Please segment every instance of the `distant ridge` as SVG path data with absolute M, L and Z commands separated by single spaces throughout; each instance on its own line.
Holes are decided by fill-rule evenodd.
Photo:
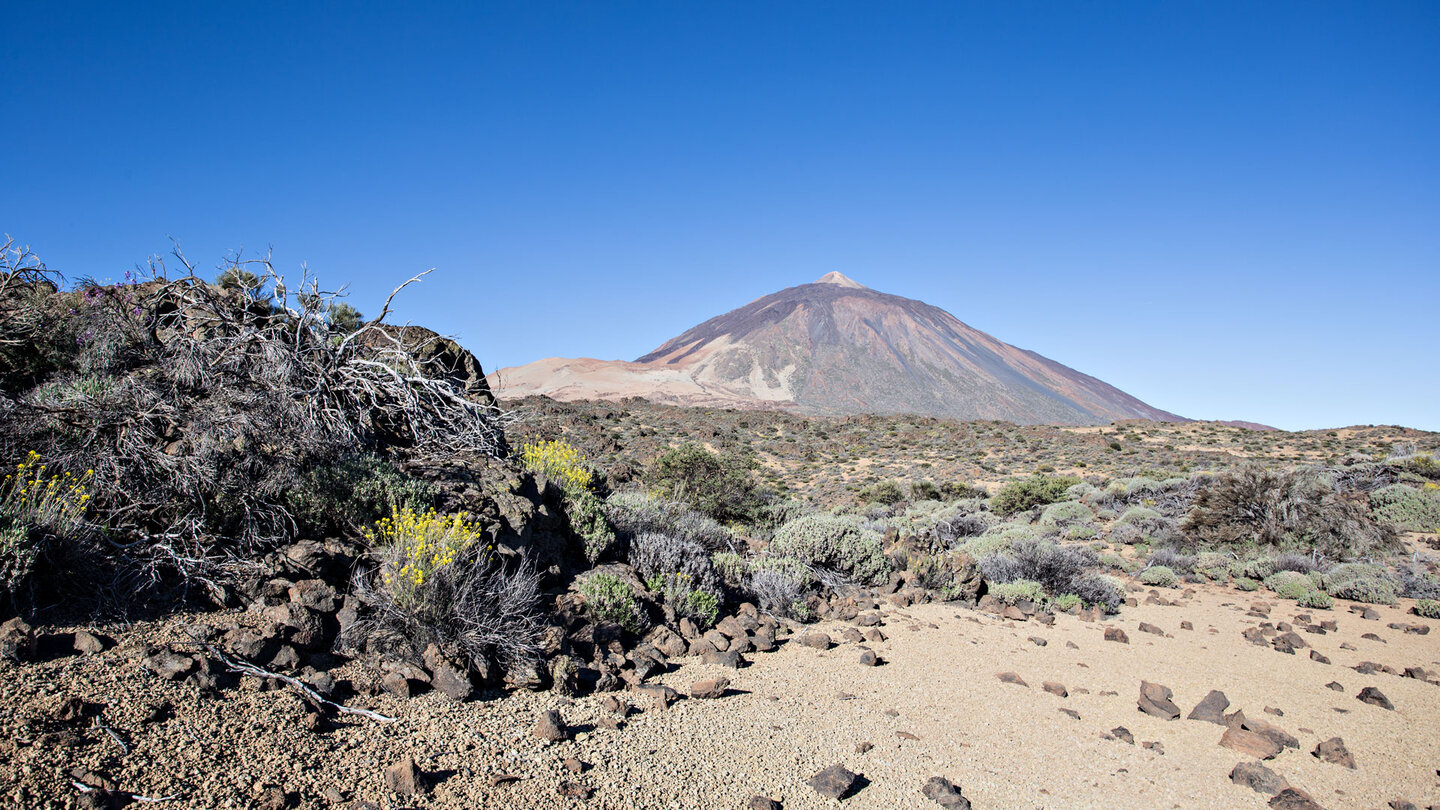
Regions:
M 491 384 L 501 398 L 544 395 L 563 400 L 639 397 L 669 404 L 781 409 L 814 414 L 909 413 L 965 419 L 998 419 L 1024 424 L 1100 424 L 1127 419 L 1185 421 L 1182 417 L 1153 407 L 1100 380 L 976 330 L 941 309 L 919 301 L 875 291 L 836 271 L 808 284 L 787 288 L 701 323 L 633 362 L 551 358 L 493 373 Z

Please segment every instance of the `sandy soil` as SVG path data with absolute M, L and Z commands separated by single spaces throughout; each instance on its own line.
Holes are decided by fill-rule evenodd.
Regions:
M 785 808 L 938 808 L 918 791 L 931 775 L 947 776 L 980 808 L 1259 808 L 1267 798 L 1229 781 L 1230 768 L 1249 757 L 1219 746 L 1222 726 L 1184 719 L 1166 721 L 1140 713 L 1135 705 L 1142 678 L 1168 686 L 1185 714 L 1211 689 L 1223 690 L 1235 708 L 1297 736 L 1300 750 L 1287 749 L 1267 765 L 1328 808 L 1373 808 L 1402 795 L 1421 806 L 1440 802 L 1440 685 L 1348 668 L 1363 662 L 1440 670 L 1440 633 L 1419 636 L 1386 627 L 1388 623 L 1435 624 L 1384 606 L 1378 622 L 1350 613 L 1345 602 L 1310 616 L 1338 621 L 1338 633 L 1299 635 L 1333 664 L 1253 645 L 1240 632 L 1265 620 L 1246 614 L 1252 603 L 1271 604 L 1270 622 L 1293 621 L 1296 605 L 1222 589 L 1200 588 L 1180 606 L 1141 605 L 1100 624 L 1060 615 L 1052 628 L 942 604 L 886 609 L 880 667 L 861 666 L 855 643 L 820 651 L 791 642 L 738 672 L 689 663 L 660 679 L 684 694 L 696 679 L 725 674 L 731 691 L 717 700 L 686 699 L 663 711 L 635 692 L 619 695 L 645 709 L 616 730 L 599 729 L 600 696 L 566 699 L 550 693 L 509 695 L 460 705 L 432 692 L 409 700 L 362 694 L 349 702 L 398 716 L 393 725 L 350 719 L 323 733 L 306 730 L 300 700 L 247 679 L 218 698 L 201 699 L 188 687 L 152 679 L 138 669 L 138 645 L 181 638 L 182 617 L 120 635 L 120 646 L 103 654 L 0 669 L 6 694 L 0 714 L 0 803 L 17 807 L 75 807 L 69 771 L 77 766 L 106 774 L 130 792 L 176 798 L 157 807 L 252 807 L 277 786 L 301 807 L 349 806 L 357 798 L 388 807 L 547 808 L 742 808 L 757 792 L 783 801 Z M 40 717 L 73 695 L 105 706 L 102 720 L 128 750 L 102 729 L 82 725 L 72 736 L 39 733 Z M 862 774 L 867 784 L 841 802 L 821 798 L 804 780 L 836 762 Z M 431 783 L 426 794 L 408 798 L 386 793 L 382 770 L 402 756 L 413 756 Z M 530 733 L 538 713 L 555 707 L 578 733 L 569 741 L 547 745 Z M 1340 735 L 1359 766 L 1353 771 L 1311 756 L 1318 741 Z M 1355 698 L 1366 686 L 1377 686 L 1395 705 L 1391 712 Z M 558 786 L 567 781 L 595 789 L 589 800 L 562 797 Z M 1116 725 L 1130 729 L 1136 745 L 1102 737 Z M 1102 640 L 1107 625 L 1125 630 L 1129 644 Z M 1042 691 L 1044 681 L 1063 683 L 1068 698 Z M 1000 671 L 1017 672 L 1029 686 L 1002 683 Z M 564 768 L 567 757 L 586 763 L 578 775 Z M 1138 631 L 1142 621 L 1161 627 L 1165 636 Z M 514 775 L 519 781 L 492 787 L 496 774 Z M 844 625 L 821 625 L 837 638 Z M 1139 745 L 1154 740 L 1164 753 Z

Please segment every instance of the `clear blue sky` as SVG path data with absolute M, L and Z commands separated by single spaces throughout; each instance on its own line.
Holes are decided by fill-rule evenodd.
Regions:
M 971 325 L 1104 379 L 1156 406 L 1197 418 L 1244 418 L 1293 429 L 1372 423 L 1440 427 L 1440 2 L 856 3 L 825 2 L 405 4 L 401 8 L 233 3 L 7 3 L 0 61 L 0 230 L 32 246 L 58 271 L 113 279 L 178 238 L 191 259 L 212 266 L 228 250 L 273 251 L 282 269 L 306 264 L 326 282 L 352 284 L 354 304 L 372 313 L 394 283 L 432 265 L 438 271 L 401 301 L 399 317 L 459 336 L 489 370 L 552 356 L 637 357 L 703 319 L 836 269 L 871 287 L 940 305 Z

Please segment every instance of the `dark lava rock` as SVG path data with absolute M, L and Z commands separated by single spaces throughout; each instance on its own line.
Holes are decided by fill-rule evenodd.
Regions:
M 569 735 L 569 731 L 560 714 L 557 710 L 546 710 L 538 719 L 532 731 L 534 735 L 549 742 L 557 742 L 567 739 Z
M 412 758 L 406 757 L 387 767 L 384 773 L 384 779 L 387 789 L 402 795 L 411 796 L 421 792 L 423 788 L 421 774 L 416 763 Z
M 859 776 L 840 765 L 831 765 L 806 781 L 808 784 L 824 797 L 831 799 L 840 799 L 850 793 L 857 783 Z
M 690 688 L 691 697 L 699 699 L 715 699 L 723 696 L 730 683 L 729 679 L 723 676 L 701 680 L 692 684 Z
M 941 776 L 934 776 L 929 779 L 921 789 L 922 794 L 947 810 L 970 810 L 971 804 L 969 800 L 962 796 L 960 790 L 949 780 Z
M 1360 701 L 1388 710 L 1393 710 L 1394 706 L 1388 698 L 1376 688 L 1372 686 L 1367 686 L 1361 690 L 1357 697 Z
M 1287 787 L 1270 800 L 1269 807 L 1279 810 L 1325 810 L 1322 806 L 1315 802 L 1310 795 L 1296 788 Z
M 1186 719 L 1216 723 L 1221 725 L 1225 725 L 1224 711 L 1231 704 L 1224 693 L 1218 690 L 1212 690 L 1192 711 Z
M 1112 641 L 1120 643 L 1128 643 L 1128 637 L 1124 631 L 1118 628 L 1107 628 L 1104 633 L 1104 640 L 1108 641 Z
M 1181 714 L 1179 707 L 1171 700 L 1172 693 L 1169 688 L 1146 681 L 1142 681 L 1138 703 L 1139 710 L 1147 714 L 1169 720 L 1178 719 Z
M 1241 762 L 1234 767 L 1229 775 L 1231 781 L 1265 795 L 1275 795 L 1289 786 L 1286 780 L 1259 762 Z
M 1354 770 L 1356 766 L 1353 757 L 1344 744 L 1342 738 L 1334 737 L 1320 743 L 1311 754 L 1317 758 L 1325 762 L 1342 766 Z

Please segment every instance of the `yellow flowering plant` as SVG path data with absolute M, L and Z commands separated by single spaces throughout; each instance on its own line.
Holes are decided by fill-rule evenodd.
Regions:
M 521 460 L 526 469 L 543 475 L 556 482 L 569 494 L 590 489 L 593 477 L 578 449 L 563 439 L 526 444 L 522 447 Z
M 372 529 L 366 531 L 366 537 L 375 547 L 387 550 L 389 559 L 381 575 L 383 583 L 395 595 L 397 603 L 404 605 L 414 600 L 423 586 L 438 570 L 474 553 L 488 556 L 494 550 L 492 545 L 482 545 L 483 531 L 479 523 L 468 519 L 465 513 L 442 515 L 435 510 L 417 511 L 407 507 L 393 509 L 391 515 L 378 521 Z
M 0 513 L 14 525 L 28 525 L 44 529 L 57 534 L 67 534 L 82 525 L 91 499 L 90 490 L 93 480 L 93 469 L 77 476 L 73 473 L 51 474 L 37 452 L 31 450 L 0 483 Z

